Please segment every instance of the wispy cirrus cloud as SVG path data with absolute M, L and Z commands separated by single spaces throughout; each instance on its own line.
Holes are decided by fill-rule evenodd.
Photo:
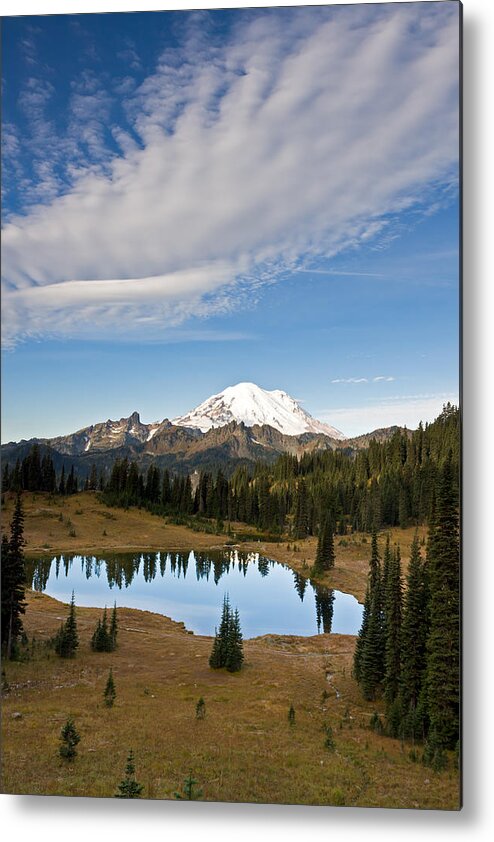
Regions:
M 46 173 L 38 166 L 38 182 L 28 199 L 43 202 L 8 220 L 3 231 L 4 339 L 12 344 L 23 337 L 45 335 L 71 336 L 133 329 L 148 317 L 157 334 L 181 322 L 234 308 L 246 290 L 320 256 L 328 257 L 387 232 L 393 215 L 421 203 L 433 192 L 456 183 L 458 148 L 457 99 L 457 6 L 432 2 L 427 8 L 413 4 L 250 13 L 225 41 L 205 38 L 198 27 L 190 26 L 183 46 L 163 52 L 154 73 L 135 89 L 119 81 L 127 121 L 113 122 L 110 93 L 101 88 L 74 91 L 67 107 L 69 129 L 45 160 Z M 51 126 L 43 111 L 50 89 L 40 84 L 25 101 L 42 132 Z M 181 287 L 169 280 L 187 278 Z
M 378 375 L 370 378 L 364 377 L 339 378 L 331 380 L 331 384 L 354 384 L 387 382 L 391 382 L 395 380 L 395 377 L 393 376 Z

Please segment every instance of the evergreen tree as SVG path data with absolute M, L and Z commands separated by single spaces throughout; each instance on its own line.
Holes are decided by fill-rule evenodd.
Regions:
M 403 735 L 414 738 L 424 736 L 426 725 L 424 717 L 424 706 L 420 704 L 423 694 L 426 659 L 426 645 L 428 629 L 427 595 L 427 574 L 426 565 L 421 558 L 419 545 L 418 534 L 415 533 L 411 550 L 403 612 L 400 689 L 399 696 Z
M 76 747 L 80 741 L 80 736 L 76 730 L 73 719 L 69 717 L 66 722 L 61 731 L 61 744 L 59 749 L 59 753 L 61 757 L 70 762 L 72 762 L 77 754 Z
M 224 596 L 222 614 L 219 631 L 215 631 L 215 636 L 212 651 L 209 660 L 209 664 L 211 668 L 219 668 L 226 667 L 228 671 L 233 672 L 240 670 L 243 662 L 243 649 L 242 636 L 238 611 L 232 612 L 227 594 Z
M 203 720 L 206 714 L 206 707 L 205 702 L 203 697 L 201 696 L 198 701 L 196 705 L 196 719 Z
M 76 619 L 75 604 L 75 597 L 73 591 L 67 619 L 62 625 L 55 639 L 55 650 L 62 658 L 70 658 L 74 657 L 79 644 Z
M 223 667 L 222 648 L 222 642 L 219 636 L 217 629 L 215 629 L 215 633 L 212 650 L 210 655 L 209 662 L 209 666 L 214 669 L 217 669 Z
M 112 671 L 111 667 L 108 678 L 105 688 L 104 693 L 104 702 L 107 707 L 112 707 L 114 703 L 116 696 L 116 691 Z
M 112 639 L 111 635 L 108 629 L 107 610 L 105 606 L 102 618 L 98 620 L 97 626 L 91 641 L 91 647 L 93 651 L 108 652 L 113 650 Z
M 23 626 L 21 617 L 25 612 L 25 562 L 23 549 L 24 545 L 24 516 L 21 498 L 19 493 L 16 500 L 10 528 L 10 541 L 3 535 L 1 548 L 2 554 L 1 620 L 1 639 L 7 658 L 12 658 L 15 654 L 17 641 L 22 632 Z
M 175 792 L 174 795 L 175 799 L 180 800 L 197 800 L 201 798 L 203 793 L 202 789 L 197 786 L 198 781 L 192 777 L 192 772 L 189 772 L 189 776 L 184 780 L 183 793 Z
M 243 651 L 243 642 L 239 614 L 237 608 L 232 615 L 227 643 L 225 667 L 230 672 L 235 672 L 240 670 L 242 666 L 244 658 Z
M 292 727 L 295 723 L 295 710 L 292 704 L 290 707 L 288 713 L 288 722 Z
M 361 686 L 364 697 L 368 700 L 374 700 L 381 689 L 384 670 L 384 646 L 381 583 L 379 576 L 375 581 L 371 592 L 370 611 L 366 636 L 361 659 Z
M 209 663 L 212 668 L 221 668 L 226 665 L 227 655 L 227 647 L 230 633 L 231 617 L 231 611 L 228 594 L 225 594 L 223 602 L 222 614 L 220 624 L 219 631 L 215 633 L 215 637 Z
M 334 541 L 332 524 L 329 516 L 321 526 L 318 540 L 314 570 L 316 574 L 329 570 L 334 567 L 335 561 Z
M 362 623 L 357 637 L 354 654 L 353 667 L 353 676 L 360 685 L 362 678 L 362 663 L 363 653 L 368 632 L 369 620 L 371 609 L 371 596 L 370 587 L 368 583 L 365 597 L 362 618 Z
M 136 781 L 135 774 L 135 767 L 133 751 L 130 749 L 128 756 L 125 771 L 125 776 L 118 786 L 118 791 L 114 797 L 119 798 L 134 799 L 140 797 L 144 787 Z
M 376 532 L 372 535 L 367 592 L 362 625 L 356 647 L 354 659 L 354 672 L 360 684 L 364 697 L 370 700 L 375 698 L 381 688 L 384 675 L 385 641 L 384 634 L 384 616 L 381 567 Z
M 437 497 L 435 518 L 429 530 L 428 560 L 430 595 L 430 625 L 427 643 L 427 705 L 431 731 L 440 748 L 454 748 L 459 736 L 460 635 L 459 570 L 459 533 L 457 481 L 450 452 L 446 460 L 441 474 Z
M 399 547 L 396 548 L 389 566 L 384 599 L 385 631 L 385 658 L 384 691 L 388 714 L 397 698 L 400 686 L 401 654 L 402 599 L 401 561 Z M 398 736 L 395 732 L 392 736 Z
M 110 623 L 110 628 L 109 635 L 110 633 L 111 650 L 109 651 L 114 651 L 117 646 L 118 624 L 117 611 L 116 600 L 113 607 L 112 612 Z

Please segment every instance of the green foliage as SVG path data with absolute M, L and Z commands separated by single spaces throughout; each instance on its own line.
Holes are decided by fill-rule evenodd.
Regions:
M 431 730 L 428 737 L 425 747 L 422 760 L 423 764 L 438 772 L 447 768 L 447 758 L 441 738 L 435 730 Z
M 397 699 L 400 687 L 401 665 L 402 603 L 403 599 L 402 586 L 400 552 L 397 546 L 389 561 L 383 577 L 384 581 L 384 614 L 385 648 L 384 675 L 383 679 L 384 695 L 389 712 Z
M 107 707 L 112 707 L 114 703 L 116 696 L 116 690 L 112 672 L 112 669 L 110 668 L 108 679 L 105 688 L 103 696 L 104 696 L 104 702 Z
M 423 761 L 439 772 L 447 763 L 446 750 L 456 748 L 459 738 L 460 642 L 458 482 L 454 459 L 451 452 L 445 458 L 431 491 L 431 507 L 426 560 L 422 560 L 417 533 L 412 543 L 406 591 L 403 599 L 399 552 L 397 548 L 391 554 L 388 541 L 382 574 L 373 535 L 368 586 L 364 608 L 362 625 L 356 645 L 354 660 L 354 674 L 366 699 L 375 698 L 383 686 L 386 705 L 386 733 L 392 737 L 426 740 Z M 384 657 L 381 661 L 381 640 L 385 642 Z M 445 413 L 444 424 L 448 424 L 452 414 Z M 378 728 L 377 713 L 370 725 Z
M 73 719 L 69 717 L 62 728 L 60 737 L 61 741 L 61 744 L 59 748 L 59 753 L 61 757 L 71 763 L 75 758 L 77 754 L 76 747 L 80 741 L 80 736 L 75 727 Z
M 60 657 L 65 658 L 71 658 L 75 656 L 79 643 L 76 618 L 75 605 L 75 596 L 73 591 L 69 610 L 69 614 L 65 623 L 62 623 L 61 627 L 55 638 L 54 645 L 55 650 Z
M 333 532 L 333 526 L 328 516 L 321 527 L 318 540 L 315 562 L 313 570 L 316 575 L 329 570 L 333 568 L 335 563 L 334 539 Z
M 137 782 L 135 775 L 135 767 L 133 751 L 130 749 L 127 759 L 125 770 L 125 776 L 118 786 L 118 790 L 114 797 L 119 798 L 134 799 L 140 797 L 144 787 Z
M 18 493 L 10 526 L 10 540 L 4 534 L 1 545 L 2 578 L 1 589 L 1 642 L 7 658 L 15 658 L 17 649 L 17 643 L 23 629 L 21 616 L 25 613 L 25 562 L 23 549 L 24 545 L 24 514 L 20 495 Z
M 176 792 L 174 794 L 175 799 L 180 800 L 199 800 L 202 796 L 203 790 L 197 786 L 198 782 L 192 776 L 192 771 L 190 771 L 188 777 L 184 781 L 182 793 Z
M 295 723 L 295 710 L 292 704 L 290 707 L 288 713 L 288 722 L 292 727 Z
M 110 624 L 108 624 L 107 612 L 106 605 L 101 619 L 99 619 L 91 640 L 91 647 L 93 651 L 104 652 L 111 652 L 115 650 L 117 644 L 118 624 L 116 604 L 115 602 L 111 615 Z
M 206 707 L 204 698 L 201 696 L 198 701 L 196 705 L 196 719 L 201 720 L 205 719 L 206 713 Z
M 239 615 L 237 609 L 233 612 L 230 606 L 228 595 L 224 596 L 223 606 L 221 620 L 219 630 L 215 632 L 215 636 L 209 662 L 211 668 L 216 669 L 224 667 L 231 672 L 235 672 L 241 669 L 243 662 L 243 643 Z
M 428 631 L 428 585 L 427 564 L 421 557 L 418 536 L 416 532 L 411 548 L 404 605 L 401 638 L 401 665 L 399 699 L 402 721 L 402 732 L 405 737 L 422 738 L 427 728 L 423 695 L 426 661 L 426 646 Z
M 429 573 L 430 600 L 429 604 L 430 624 L 427 642 L 427 665 L 426 669 L 427 705 L 431 729 L 440 745 L 445 748 L 454 748 L 459 736 L 460 628 L 459 578 L 459 537 L 458 504 L 455 488 L 457 479 L 450 454 L 444 466 L 440 478 L 435 515 L 430 529 L 427 553 Z
M 375 710 L 370 719 L 369 725 L 372 730 L 379 734 L 384 734 L 384 726 L 382 720 L 377 711 Z

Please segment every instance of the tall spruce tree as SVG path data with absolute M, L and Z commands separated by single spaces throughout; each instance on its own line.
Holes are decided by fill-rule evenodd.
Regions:
M 19 493 L 16 500 L 10 528 L 10 541 L 4 536 L 2 540 L 2 577 L 1 600 L 1 633 L 2 643 L 7 659 L 15 656 L 17 641 L 22 632 L 23 626 L 21 617 L 25 612 L 25 562 L 23 549 L 24 545 L 24 516 L 21 498 Z
M 230 672 L 235 672 L 240 670 L 242 666 L 244 658 L 243 651 L 243 642 L 238 609 L 235 610 L 231 617 L 229 632 L 226 649 L 226 659 L 225 663 L 226 669 Z
M 224 596 L 223 606 L 221 620 L 219 630 L 215 632 L 215 636 L 209 662 L 210 667 L 215 669 L 225 667 L 232 673 L 241 669 L 243 661 L 243 646 L 239 615 L 236 608 L 234 613 L 230 606 L 228 595 Z
M 320 529 L 314 566 L 314 571 L 317 575 L 334 567 L 335 561 L 333 526 L 330 518 L 328 516 L 322 524 Z
M 444 748 L 454 748 L 459 737 L 460 649 L 459 541 L 458 479 L 453 468 L 451 451 L 447 457 L 441 473 L 436 499 L 436 508 L 434 520 L 430 527 L 427 556 L 428 560 L 430 595 L 430 625 L 427 643 L 427 662 L 426 671 L 427 693 L 427 705 L 431 733 L 438 746 Z
M 403 612 L 402 633 L 401 669 L 399 699 L 401 715 L 401 726 L 403 735 L 413 739 L 424 738 L 426 729 L 425 711 L 422 703 L 426 662 L 426 645 L 428 630 L 428 605 L 427 567 L 421 556 L 418 535 L 416 531 L 411 547 Z
M 360 684 L 362 680 L 362 667 L 363 653 L 368 633 L 369 619 L 371 611 L 371 593 L 369 583 L 367 585 L 362 617 L 362 623 L 357 637 L 354 654 L 353 667 L 353 674 L 356 681 Z
M 109 630 L 111 645 L 111 651 L 115 650 L 117 646 L 118 624 L 117 611 L 116 600 L 113 607 L 112 612 L 110 623 L 110 630 Z
M 357 667 L 360 677 L 359 681 L 364 697 L 370 700 L 375 699 L 380 691 L 384 675 L 385 640 L 384 635 L 384 619 L 381 566 L 376 531 L 372 535 L 368 580 L 368 609 L 366 619 L 365 636 L 361 636 L 361 643 L 357 657 Z
M 74 657 L 79 644 L 76 618 L 75 603 L 75 596 L 73 590 L 69 609 L 69 613 L 66 621 L 62 625 L 55 639 L 55 650 L 62 658 L 70 658 Z
M 383 686 L 386 704 L 387 722 L 388 733 L 392 736 L 398 736 L 400 732 L 400 711 L 398 703 L 398 696 L 400 687 L 401 655 L 402 598 L 403 600 L 402 587 L 400 549 L 396 547 L 389 565 L 388 574 L 384 596 L 385 634 L 385 668 Z

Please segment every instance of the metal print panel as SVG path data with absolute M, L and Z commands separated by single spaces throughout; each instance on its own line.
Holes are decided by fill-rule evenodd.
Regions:
M 3 18 L 3 375 L 2 480 L 2 786 L 5 793 L 444 810 L 460 809 L 459 293 L 460 285 L 460 2 L 410 2 L 279 8 L 8 17 Z

